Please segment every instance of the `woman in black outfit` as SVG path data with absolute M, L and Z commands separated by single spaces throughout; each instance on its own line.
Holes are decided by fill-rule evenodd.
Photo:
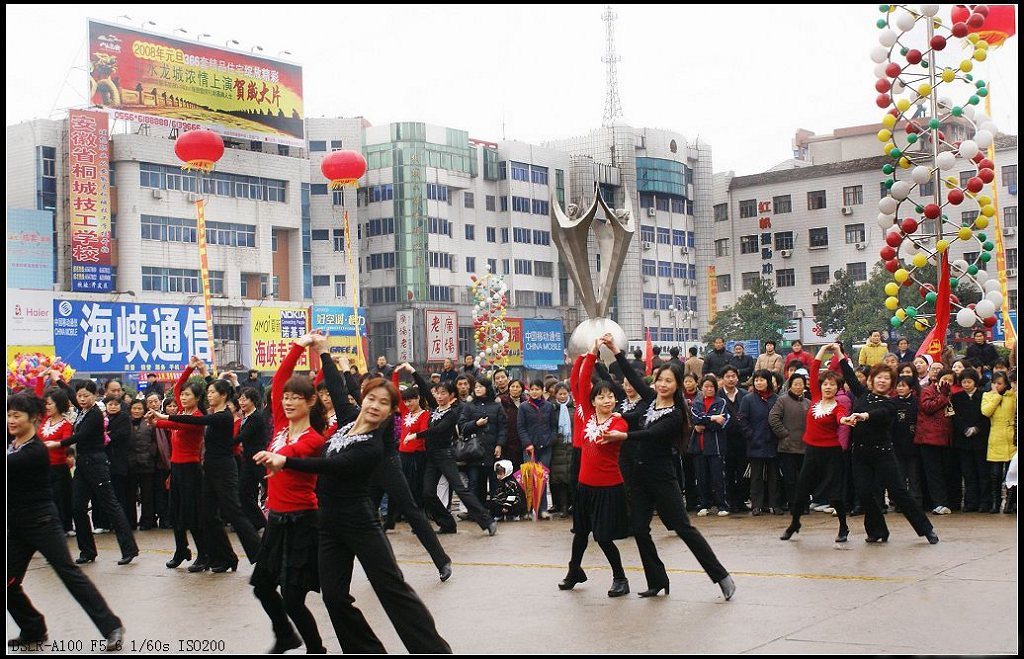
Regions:
M 383 455 L 384 441 L 393 441 L 392 417 L 398 404 L 398 392 L 389 382 L 376 378 L 366 383 L 360 412 L 355 421 L 342 425 L 328 441 L 322 458 L 291 458 L 267 452 L 258 453 L 255 460 L 274 473 L 286 469 L 318 474 L 317 493 L 321 518 L 319 557 L 321 589 L 338 639 L 344 653 L 385 653 L 386 649 L 369 626 L 350 595 L 353 561 L 357 557 L 389 618 L 410 653 L 451 653 L 450 645 L 437 633 L 432 616 L 402 575 L 369 496 L 370 481 Z M 327 350 L 326 341 L 320 344 L 322 367 L 336 410 L 349 408 L 347 388 Z
M 25 392 L 7 398 L 7 431 L 11 441 L 8 445 L 6 462 L 7 486 L 7 609 L 20 630 L 19 635 L 7 643 L 11 649 L 24 650 L 47 639 L 47 628 L 44 616 L 33 607 L 21 586 L 32 556 L 39 551 L 106 639 L 106 650 L 120 650 L 124 632 L 121 620 L 112 612 L 94 585 L 72 561 L 58 512 L 54 503 L 49 475 L 49 457 L 46 449 L 36 436 L 36 428 L 44 410 L 42 401 Z
M 250 563 L 255 563 L 261 539 L 252 524 L 242 511 L 238 493 L 238 470 L 233 450 L 238 441 L 234 436 L 234 417 L 226 406 L 233 388 L 227 381 L 218 379 L 210 383 L 207 388 L 208 414 L 200 416 L 154 414 L 155 418 L 181 424 L 205 426 L 204 437 L 205 450 L 204 457 L 202 508 L 202 527 L 211 571 L 215 574 L 237 569 L 238 559 L 233 550 L 220 517 L 232 525 L 242 544 Z
M 733 596 L 736 586 L 728 571 L 722 566 L 701 534 L 691 523 L 687 514 L 672 461 L 672 447 L 674 442 L 689 429 L 688 413 L 682 395 L 683 368 L 676 364 L 669 364 L 660 370 L 654 387 L 657 397 L 647 409 L 641 421 L 642 430 L 625 433 L 610 430 L 604 434 L 610 439 L 621 439 L 637 442 L 634 485 L 631 491 L 631 525 L 647 578 L 648 590 L 640 593 L 641 597 L 656 596 L 663 588 L 668 595 L 669 582 L 667 573 L 650 535 L 650 524 L 655 508 L 664 524 L 672 528 L 686 544 L 714 583 L 718 583 L 726 600 Z
M 864 523 L 868 543 L 887 542 L 889 533 L 883 514 L 873 493 L 877 487 L 884 487 L 919 536 L 926 537 L 931 544 L 937 544 L 939 539 L 931 523 L 909 493 L 899 468 L 893 449 L 893 428 L 897 417 L 896 408 L 889 395 L 894 378 L 893 370 L 884 364 L 878 364 L 870 369 L 866 387 L 860 383 L 846 356 L 840 352 L 839 357 L 845 380 L 855 398 L 850 415 L 842 418 L 839 422 L 852 428 L 850 442 L 853 464 L 853 475 L 865 514 Z
M 239 474 L 239 497 L 243 512 L 256 530 L 264 528 L 266 524 L 266 518 L 260 507 L 260 492 L 264 477 L 265 470 L 254 462 L 252 458 L 257 453 L 267 448 L 268 442 L 267 426 L 262 409 L 263 398 L 259 390 L 253 387 L 243 387 L 238 394 L 238 404 L 243 416 L 241 422 L 236 441 L 241 444 L 243 449 L 241 470 Z
M 90 499 L 102 510 L 113 525 L 122 555 L 118 565 L 126 565 L 140 554 L 124 512 L 114 494 L 110 475 L 109 462 L 105 449 L 103 414 L 96 405 L 97 386 L 92 380 L 77 382 L 72 403 L 80 412 L 74 423 L 72 436 L 59 442 L 46 442 L 46 447 L 52 449 L 77 444 L 76 467 L 73 482 L 73 502 L 76 537 L 81 556 L 74 562 L 81 564 L 95 562 L 97 551 L 88 514 L 88 503 Z M 58 379 L 57 385 L 67 390 L 67 385 Z
M 469 489 L 481 501 L 486 500 L 489 481 L 495 489 L 497 485 L 493 467 L 495 460 L 501 458 L 506 444 L 506 417 L 501 404 L 497 402 L 491 381 L 481 378 L 473 386 L 473 401 L 463 405 L 459 425 L 462 437 L 467 438 L 475 434 L 479 438 L 484 450 L 483 457 L 477 462 L 466 465 L 469 481 Z

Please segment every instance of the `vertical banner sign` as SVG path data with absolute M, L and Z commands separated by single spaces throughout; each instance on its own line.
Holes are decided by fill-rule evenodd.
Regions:
M 205 204 L 203 199 L 198 199 L 196 203 L 197 220 L 197 236 L 201 269 L 201 282 L 204 301 L 204 310 L 207 327 L 209 331 L 211 363 L 211 370 L 215 369 L 214 358 L 215 353 L 213 345 L 214 333 L 212 316 L 207 247 L 205 221 Z
M 716 267 L 712 265 L 707 267 L 707 276 L 708 298 L 709 309 L 708 311 L 709 323 L 713 323 L 717 314 L 717 297 L 718 291 L 717 286 Z
M 507 366 L 523 366 L 523 319 L 519 318 L 505 317 L 506 328 L 509 333 L 509 339 L 507 343 Z
M 313 305 L 312 310 L 311 327 L 328 333 L 328 342 L 332 355 L 339 354 L 347 358 L 351 364 L 355 364 L 362 373 L 367 371 L 364 357 L 366 353 L 363 343 L 365 336 L 366 308 L 356 308 L 344 306 Z
M 6 245 L 7 267 L 7 288 L 48 290 L 52 292 L 54 276 L 53 211 L 7 208 Z
M 447 358 L 457 361 L 458 357 L 458 320 L 456 311 L 442 310 L 425 310 L 426 324 L 427 362 L 440 362 Z
M 350 225 L 348 212 L 346 209 L 343 213 L 343 232 L 345 243 L 346 258 L 348 269 L 348 281 L 353 282 L 351 287 L 353 307 L 358 309 L 360 304 L 358 278 L 358 270 L 354 258 L 352 247 Z M 360 328 L 358 322 L 355 326 L 355 332 L 357 353 L 356 357 L 358 362 L 364 365 L 359 368 L 365 368 L 366 361 L 360 338 Z
M 307 308 L 269 308 L 261 307 L 250 309 L 252 350 L 250 368 L 262 371 L 276 370 L 289 351 L 294 340 L 307 333 L 309 315 Z M 303 351 L 295 370 L 309 370 L 309 351 Z
M 558 370 L 564 363 L 564 340 L 562 320 L 558 319 L 522 319 L 522 335 L 524 364 L 527 368 L 539 370 Z
M 72 109 L 69 113 L 69 152 L 68 156 L 70 220 L 72 259 L 71 272 L 73 291 L 107 292 L 114 290 L 113 273 L 111 262 L 111 220 L 109 178 L 109 135 L 107 114 Z
M 396 312 L 396 333 L 397 363 L 410 362 L 414 362 L 414 323 L 412 310 L 404 310 Z

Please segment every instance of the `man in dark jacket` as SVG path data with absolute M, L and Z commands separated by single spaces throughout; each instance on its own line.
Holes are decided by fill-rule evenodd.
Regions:
M 371 372 L 376 375 L 389 380 L 394 369 L 394 366 L 389 364 L 385 355 L 378 355 L 376 362 L 376 367 Z
M 462 369 L 462 374 L 472 376 L 475 380 L 480 379 L 480 370 L 475 364 L 475 357 L 471 354 L 466 354 L 464 360 L 464 365 Z
M 147 385 L 145 391 L 145 396 L 149 396 L 151 394 L 156 394 L 163 398 L 164 394 L 164 385 L 157 380 L 157 376 L 154 372 L 147 375 Z
M 740 342 L 734 343 L 733 352 L 732 363 L 737 369 L 741 386 L 747 386 L 754 369 L 755 362 L 751 356 L 745 354 L 745 350 L 744 345 Z
M 128 410 L 122 410 L 123 402 L 120 397 L 108 396 L 104 401 L 107 420 L 107 435 L 110 441 L 105 448 L 110 465 L 111 481 L 114 493 L 123 511 L 128 511 L 129 502 L 128 487 L 129 465 L 129 458 L 131 450 L 131 424 Z M 130 503 L 134 508 L 134 496 Z M 130 520 L 131 515 L 125 512 Z
M 672 346 L 669 351 L 670 357 L 667 363 L 671 364 L 672 363 L 678 364 L 682 368 L 684 363 L 679 359 L 680 351 L 678 347 Z
M 727 448 L 724 461 L 726 493 L 733 513 L 746 512 L 745 502 L 749 494 L 749 485 L 743 477 L 748 463 L 746 455 L 746 440 L 742 427 L 739 423 L 730 423 L 725 427 Z M 739 378 L 738 371 L 734 365 L 725 366 L 721 381 L 721 387 L 718 394 L 726 403 L 726 409 L 731 419 L 738 419 L 739 407 L 746 392 L 738 387 Z
M 991 491 L 986 485 L 988 436 L 990 431 L 990 419 L 981 412 L 982 391 L 980 385 L 980 375 L 973 369 L 965 369 L 960 375 L 959 383 L 962 390 L 952 395 L 950 400 L 953 408 L 953 445 L 965 483 L 964 512 L 976 512 L 989 510 L 991 504 Z M 959 480 L 955 487 L 959 488 Z
M 155 436 L 155 428 L 143 420 L 146 411 L 145 400 L 134 400 L 130 408 L 131 433 L 130 438 L 130 451 L 128 457 L 128 482 L 127 493 L 129 502 L 134 502 L 137 494 L 141 503 L 141 518 L 138 517 L 136 505 L 128 505 L 125 511 L 131 528 L 145 531 L 156 527 L 156 487 L 163 487 L 163 482 L 156 481 L 156 469 L 158 458 L 158 449 Z
M 910 348 L 909 341 L 905 338 L 900 338 L 897 343 L 897 348 L 895 353 L 900 364 L 913 362 L 915 354 Z
M 454 384 L 460 373 L 455 369 L 453 360 L 449 358 L 446 358 L 443 363 L 443 367 L 440 373 L 440 382 L 446 382 L 450 381 Z
M 530 385 L 528 400 L 519 406 L 517 418 L 518 436 L 524 448 L 523 462 L 533 459 L 550 469 L 554 440 L 557 434 L 558 420 L 558 411 L 556 406 L 543 398 L 544 390 L 542 380 L 533 380 Z M 543 519 L 547 519 L 548 498 L 545 490 L 539 509 L 539 516 Z
M 732 356 L 726 351 L 724 338 L 719 336 L 714 338 L 713 343 L 713 350 L 706 354 L 702 370 L 702 375 L 712 374 L 717 377 L 721 377 L 724 371 L 725 367 L 732 364 Z
M 984 367 L 990 370 L 994 367 L 995 363 L 998 358 L 998 354 L 994 346 L 987 342 L 985 332 L 981 330 L 976 330 L 973 335 L 975 342 L 967 347 L 965 357 L 974 365 L 979 368 Z

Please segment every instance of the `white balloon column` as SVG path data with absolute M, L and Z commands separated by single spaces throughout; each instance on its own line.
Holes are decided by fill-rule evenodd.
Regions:
M 476 346 L 478 351 L 477 359 L 481 366 L 494 365 L 500 367 L 506 366 L 510 334 L 506 322 L 508 287 L 500 276 L 491 272 L 488 264 L 486 274 L 479 278 L 474 275 L 470 276 L 471 283 L 470 288 L 475 298 L 473 313 Z
M 897 328 L 910 321 L 922 332 L 934 323 L 940 285 L 922 281 L 918 272 L 929 263 L 939 265 L 944 254 L 958 241 L 974 241 L 978 249 L 971 264 L 960 258 L 949 264 L 949 300 L 958 324 L 966 329 L 980 322 L 989 327 L 996 323 L 995 312 L 1002 302 L 998 281 L 989 279 L 984 267 L 993 259 L 994 242 L 984 233 L 997 209 L 985 191 L 995 178 L 994 164 L 983 153 L 993 143 L 997 128 L 977 106 L 988 93 L 987 84 L 971 74 L 976 63 L 986 60 L 989 43 L 969 31 L 982 27 L 989 10 L 985 5 L 954 8 L 948 28 L 938 16 L 939 5 L 880 5 L 885 16 L 878 20 L 879 43 L 870 54 L 875 66 L 877 106 L 887 111 L 877 136 L 890 160 L 882 167 L 888 192 L 878 203 L 878 224 L 886 234 L 880 256 L 894 281 L 885 285 L 885 307 L 894 313 L 890 323 Z M 967 286 L 983 290 L 984 297 L 978 304 L 963 306 L 954 292 Z M 899 299 L 904 286 L 919 294 L 908 301 Z M 944 131 L 967 131 L 959 141 Z M 926 221 L 935 227 L 927 233 L 921 230 Z M 969 168 L 972 175 L 958 178 L 957 174 Z M 939 65 L 939 60 L 949 60 L 949 65 Z

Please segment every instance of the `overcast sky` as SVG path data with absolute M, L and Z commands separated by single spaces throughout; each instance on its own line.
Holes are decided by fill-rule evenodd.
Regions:
M 391 6 L 334 5 L 324 8 L 292 4 L 254 9 L 213 5 L 76 5 L 7 5 L 7 124 L 43 117 L 62 117 L 68 108 L 87 105 L 86 17 L 137 27 L 149 20 L 147 28 L 167 35 L 182 27 L 191 35 L 211 33 L 203 42 L 218 45 L 235 38 L 244 52 L 262 45 L 264 54 L 283 57 L 303 65 L 306 116 L 365 116 L 370 122 L 421 121 L 468 130 L 471 136 L 485 140 L 516 139 L 533 142 L 585 133 L 601 124 L 605 94 L 603 5 Z M 798 127 L 825 134 L 835 128 L 879 121 L 870 51 L 877 43 L 878 5 L 794 7 L 612 5 L 617 13 L 616 32 L 620 94 L 625 117 L 632 125 L 671 129 L 712 144 L 715 171 L 759 172 L 789 157 L 791 140 Z M 1003 132 L 1017 134 L 1017 36 L 976 69 L 993 87 L 993 116 Z

